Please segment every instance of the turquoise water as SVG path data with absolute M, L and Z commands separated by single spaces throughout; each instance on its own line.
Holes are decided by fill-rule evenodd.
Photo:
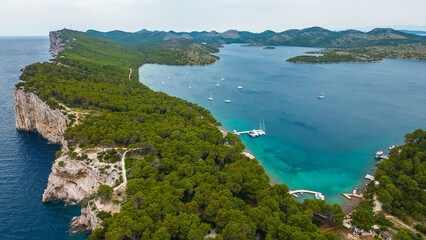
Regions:
M 364 177 L 367 173 L 372 174 L 376 161 L 372 155 L 379 150 L 387 151 L 389 145 L 403 143 L 404 134 L 419 128 L 426 128 L 426 61 L 392 60 L 376 63 L 300 64 L 286 63 L 285 59 L 313 49 L 293 47 L 278 47 L 274 50 L 265 50 L 255 47 L 244 47 L 234 44 L 225 46 L 218 55 L 222 59 L 211 66 L 180 66 L 146 65 L 140 68 L 141 81 L 152 89 L 170 94 L 198 104 L 210 110 L 226 129 L 242 131 L 258 128 L 260 119 L 265 119 L 267 135 L 254 139 L 245 135 L 241 137 L 248 150 L 258 158 L 274 183 L 285 183 L 292 189 L 308 189 L 322 192 L 329 202 L 342 203 L 347 201 L 340 195 L 366 183 Z M 325 99 L 319 100 L 315 97 L 324 90 Z M 211 90 L 214 101 L 207 101 Z M 230 99 L 233 103 L 225 103 L 224 99 Z M 243 86 L 242 90 L 236 89 L 239 84 Z M 214 85 L 219 82 L 220 88 Z M 223 75 L 225 81 L 220 80 Z
M 46 61 L 51 57 L 48 51 L 49 45 L 49 37 L 0 37 L 0 158 L 0 239 L 40 239 L 44 240 L 57 239 L 85 239 L 87 235 L 68 232 L 72 216 L 80 215 L 80 206 L 65 207 L 63 202 L 42 203 L 42 194 L 47 185 L 48 177 L 51 171 L 52 162 L 55 158 L 55 152 L 59 150 L 59 146 L 50 144 L 37 133 L 19 132 L 15 130 L 14 107 L 14 98 L 13 94 L 14 86 L 18 81 L 21 69 L 27 65 L 39 61 Z

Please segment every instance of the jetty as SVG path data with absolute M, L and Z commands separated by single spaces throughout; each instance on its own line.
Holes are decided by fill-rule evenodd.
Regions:
M 293 196 L 297 198 L 298 197 L 297 193 L 303 193 L 314 194 L 316 199 L 325 200 L 325 198 L 323 194 L 322 193 L 309 190 L 292 190 L 294 191 L 289 191 L 288 193 Z
M 357 190 L 359 189 L 355 188 L 352 193 L 343 193 L 342 195 L 346 197 L 346 198 L 350 200 L 350 199 L 354 197 L 359 198 L 363 198 L 363 194 L 357 194 Z
M 369 174 L 368 173 L 365 177 L 365 179 L 372 181 L 376 180 L 375 179 L 375 177 Z
M 260 120 L 260 129 L 256 129 L 245 131 L 238 132 L 237 130 L 233 130 L 233 134 L 238 135 L 238 136 L 242 134 L 247 134 L 251 137 L 255 137 L 259 136 L 266 135 L 266 134 L 264 119 L 262 124 L 262 120 Z
M 317 194 L 321 194 L 322 196 L 322 193 L 308 190 L 292 190 L 294 191 L 289 191 L 289 193 L 290 195 L 299 193 L 304 192 L 302 193 Z

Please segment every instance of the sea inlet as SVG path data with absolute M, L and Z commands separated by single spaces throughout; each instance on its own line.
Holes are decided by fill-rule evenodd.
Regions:
M 254 138 L 245 135 L 241 137 L 249 152 L 253 153 L 262 164 L 269 175 L 272 183 L 285 183 L 292 189 L 306 189 L 323 193 L 328 203 L 345 203 L 346 199 L 341 195 L 366 184 L 365 175 L 374 173 L 376 160 L 373 154 L 380 149 L 387 153 L 388 146 L 402 144 L 405 134 L 419 128 L 426 128 L 426 61 L 397 60 L 387 59 L 383 62 L 371 63 L 298 64 L 285 62 L 286 59 L 316 49 L 295 47 L 278 47 L 274 50 L 265 50 L 260 47 L 242 47 L 238 44 L 232 44 L 220 49 L 218 55 L 221 59 L 216 63 L 208 66 L 179 66 L 145 65 L 140 68 L 140 81 L 155 91 L 161 91 L 201 105 L 212 112 L 228 131 L 244 131 L 259 128 L 259 121 L 264 119 L 266 135 Z M 323 99 L 317 98 L 321 93 L 325 94 Z M 230 104 L 224 101 L 231 100 Z M 210 95 L 214 101 L 209 100 Z

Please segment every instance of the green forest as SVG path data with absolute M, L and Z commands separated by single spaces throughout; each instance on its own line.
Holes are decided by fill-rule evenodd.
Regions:
M 306 200 L 302 203 L 295 201 L 288 193 L 288 188 L 283 184 L 270 185 L 270 180 L 263 168 L 256 159 L 250 160 L 241 153 L 244 146 L 236 135 L 229 134 L 224 138 L 217 127 L 221 124 L 216 121 L 209 111 L 195 104 L 151 90 L 139 82 L 137 67 L 145 63 L 178 64 L 209 64 L 218 58 L 209 54 L 218 50 L 208 45 L 183 41 L 169 41 L 147 45 L 127 45 L 85 33 L 62 29 L 61 34 L 63 39 L 73 39 L 66 48 L 52 61 L 32 64 L 25 68 L 21 77 L 23 81 L 15 86 L 36 94 L 53 108 L 63 109 L 63 105 L 88 112 L 78 125 L 69 124 L 65 136 L 71 150 L 70 156 L 80 160 L 85 158 L 71 152 L 77 147 L 88 148 L 98 146 L 107 147 L 144 148 L 140 155 L 126 158 L 127 179 L 126 201 L 122 203 L 121 212 L 112 215 L 101 213 L 102 228 L 96 229 L 88 239 L 201 239 L 214 228 L 217 234 L 216 239 L 337 239 L 333 233 L 324 234 L 318 231 L 316 217 L 325 216 L 334 225 L 342 224 L 344 215 L 339 205 L 329 205 L 320 200 Z M 112 189 L 103 185 L 96 195 L 110 200 Z M 98 155 L 105 162 L 117 162 L 117 151 L 107 155 Z M 129 78 L 130 67 L 133 71 Z
M 377 181 L 379 181 L 379 185 L 375 187 L 374 191 L 377 195 L 379 199 L 383 204 L 383 209 L 387 212 L 405 221 L 410 221 L 413 219 L 418 222 L 424 222 L 426 214 L 426 193 L 424 190 L 426 186 L 426 132 L 420 129 L 405 135 L 405 145 L 400 146 L 392 149 L 388 160 L 385 160 L 377 164 L 378 169 L 375 175 Z
M 287 59 L 288 62 L 301 63 L 323 63 L 346 62 L 367 62 L 380 61 L 387 58 L 398 59 L 426 60 L 426 44 L 402 44 L 404 45 L 392 46 L 373 46 L 367 47 L 345 48 L 330 48 L 319 51 L 311 51 L 306 53 L 317 54 L 323 54 L 319 56 L 311 55 L 306 55 L 298 56 Z

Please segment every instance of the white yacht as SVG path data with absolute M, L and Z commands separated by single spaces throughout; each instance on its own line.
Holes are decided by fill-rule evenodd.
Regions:
M 223 76 L 222 75 L 221 79 L 223 82 L 225 80 Z
M 242 90 L 243 88 L 241 85 L 241 83 L 238 87 L 238 89 Z
M 259 136 L 258 131 L 254 129 L 250 131 L 249 130 L 248 135 L 251 137 L 255 137 Z
M 395 148 L 395 145 L 391 145 L 390 147 L 389 145 L 389 150 L 393 150 L 391 149 Z
M 211 91 L 210 92 L 210 98 L 209 96 L 208 100 L 213 101 L 213 99 Z
M 325 97 L 323 91 L 321 91 L 321 94 L 316 97 L 319 99 L 324 99 Z
M 320 200 L 324 200 L 326 198 L 320 193 L 315 193 L 315 198 Z
M 298 195 L 294 193 L 291 195 L 296 198 L 298 198 Z
M 231 100 L 227 99 L 224 101 L 227 103 L 231 103 Z
M 216 85 L 218 88 L 220 86 L 219 82 L 217 82 Z

